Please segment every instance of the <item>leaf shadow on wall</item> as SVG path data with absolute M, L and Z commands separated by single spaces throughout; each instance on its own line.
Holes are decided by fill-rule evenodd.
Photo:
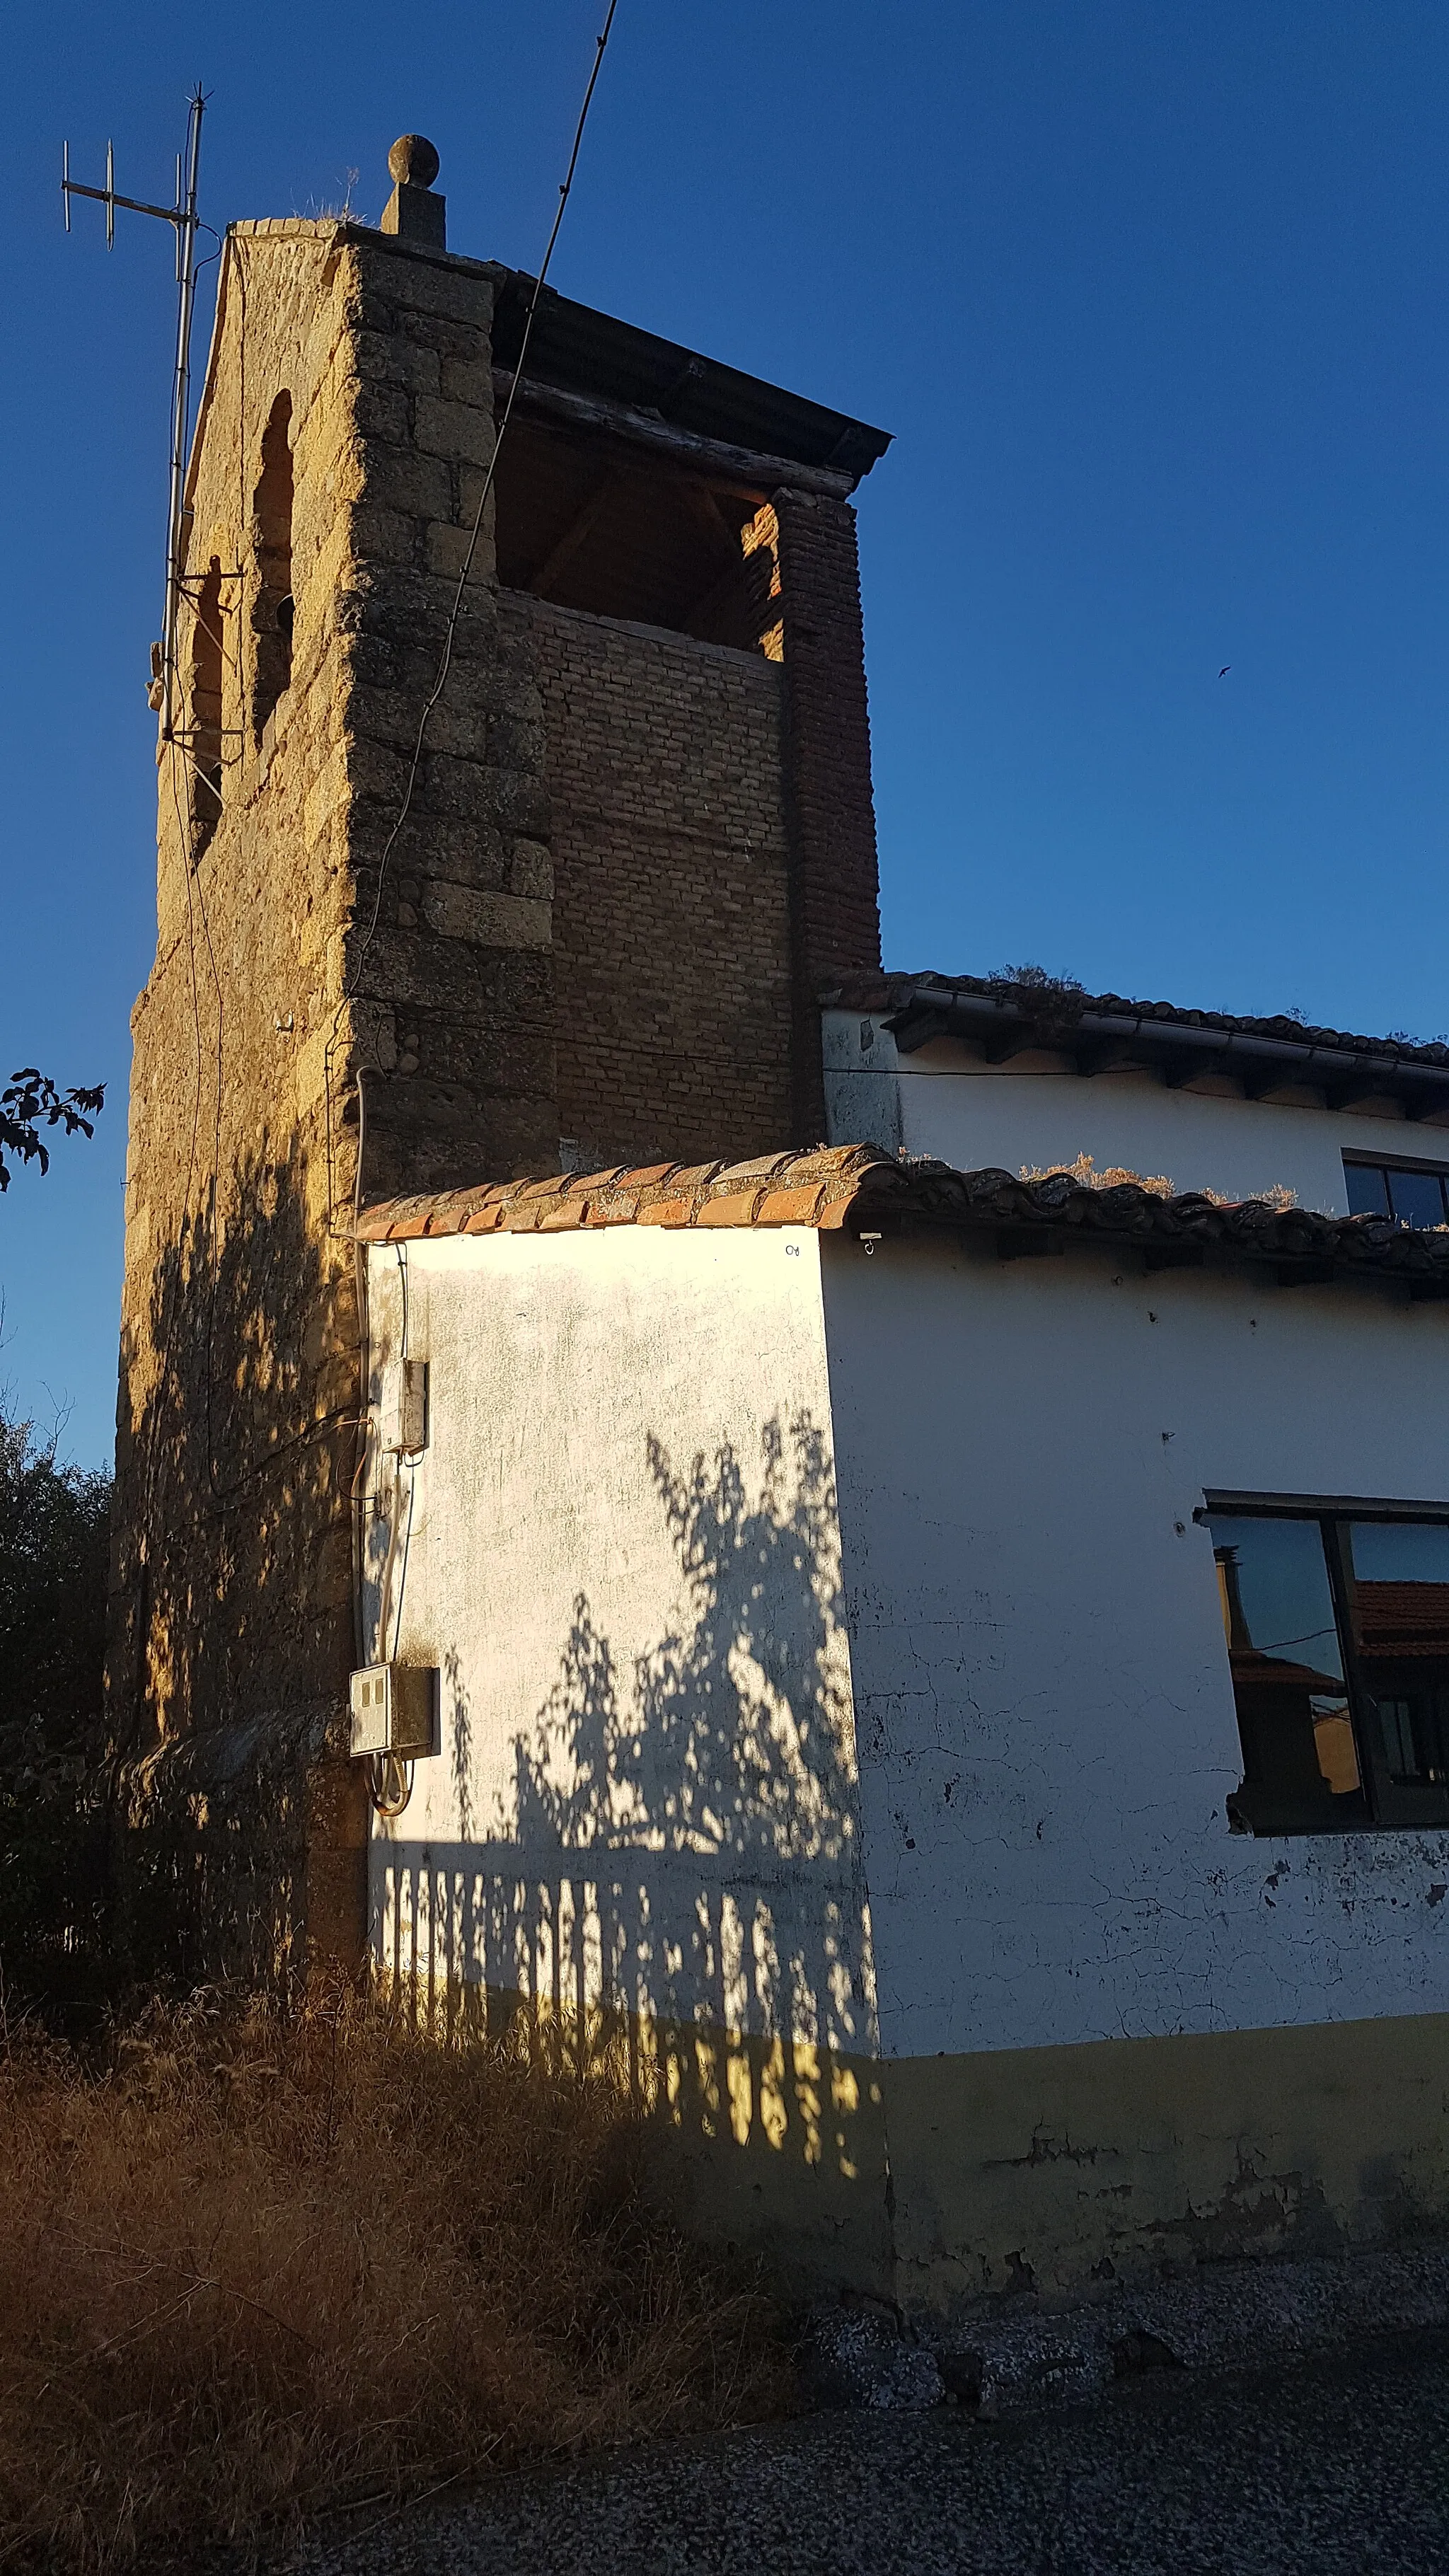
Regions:
M 238 1156 L 180 1221 L 154 1269 L 142 1322 L 123 1333 L 107 1669 L 107 1724 L 115 1809 L 113 1935 L 136 1974 L 285 1983 L 303 1970 L 303 1920 L 324 1949 L 334 1928 L 355 1954 L 366 1835 L 342 1741 L 352 1643 L 348 1501 L 358 1410 L 346 1339 L 354 1314 L 350 1255 L 324 1269 L 298 1157 Z M 314 1854 L 319 1795 L 337 1806 L 338 1883 L 331 1917 Z
M 649 1437 L 647 1462 L 684 1581 L 670 1625 L 623 1669 L 585 1594 L 578 1596 L 557 1682 L 514 1752 L 513 1789 L 491 1838 L 422 1845 L 391 1836 L 374 1933 L 395 1976 L 448 2014 L 482 1993 L 494 2018 L 514 2016 L 594 2050 L 627 2045 L 633 2080 L 644 2095 L 710 2135 L 780 2148 L 854 2176 L 862 2102 L 858 2062 L 875 2051 L 875 2014 L 868 1914 L 860 1864 L 855 1761 L 833 1472 L 820 1429 L 806 1416 L 766 1424 L 754 1491 L 732 1447 L 678 1475 L 661 1440 Z M 471 1713 L 455 1659 L 445 1669 L 456 1767 L 466 1768 Z

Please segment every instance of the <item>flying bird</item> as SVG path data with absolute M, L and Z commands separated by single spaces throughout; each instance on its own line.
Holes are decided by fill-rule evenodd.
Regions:
M 1227 676 L 1230 671 L 1232 666 L 1222 666 L 1218 674 L 1219 678 Z

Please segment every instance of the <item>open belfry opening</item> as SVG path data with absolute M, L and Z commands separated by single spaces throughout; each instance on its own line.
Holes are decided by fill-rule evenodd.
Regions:
M 551 402 L 536 383 L 532 403 L 511 429 L 496 475 L 499 584 L 560 607 L 644 624 L 781 660 L 777 531 L 765 487 L 710 455 L 712 442 L 701 435 L 699 458 L 690 460 L 690 394 L 705 370 L 692 358 L 680 369 L 640 370 L 625 387 L 639 408 L 639 425 L 658 419 L 658 445 L 643 447 L 621 432 L 608 403 L 554 387 Z M 493 344 L 500 391 L 506 400 L 526 314 L 531 282 L 519 279 L 495 308 Z M 555 326 L 561 368 L 580 373 L 579 355 Z M 695 416 L 711 417 L 707 397 Z
M 241 221 L 228 230 L 186 491 L 181 724 L 158 752 L 158 950 L 135 1026 L 108 1700 L 124 1790 L 117 1807 L 123 1937 L 138 1962 L 284 1976 L 323 1956 L 363 1956 L 366 1799 L 344 1749 L 354 1616 L 369 1535 L 353 1498 L 366 1361 L 352 1211 L 393 1194 L 602 1165 L 744 1157 L 825 1136 L 817 987 L 879 964 L 877 876 L 852 492 L 888 443 L 883 432 L 544 290 L 523 352 L 532 279 L 449 250 L 434 147 L 407 135 L 389 156 L 394 188 L 378 230 L 346 218 Z M 499 421 L 512 416 L 473 543 Z

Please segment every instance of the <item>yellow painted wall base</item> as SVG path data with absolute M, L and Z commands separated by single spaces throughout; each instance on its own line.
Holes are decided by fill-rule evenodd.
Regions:
M 896 2061 L 882 2068 L 893 2191 L 897 2295 L 905 2306 L 945 2311 L 972 2297 L 1030 2283 L 1049 2294 L 1171 2263 L 1383 2243 L 1410 2233 L 1449 2226 L 1449 2014 Z
M 838 2061 L 835 2082 L 857 2105 L 841 2129 L 849 2155 L 826 2133 L 805 2165 L 795 2125 L 768 2139 L 758 2124 L 721 2121 L 688 2085 L 671 2106 L 683 2212 L 699 2233 L 761 2248 L 790 2279 L 821 2288 L 851 2286 L 893 2296 L 908 2310 L 942 2313 L 1014 2287 L 1063 2296 L 1097 2282 L 1215 2259 L 1375 2245 L 1449 2226 L 1449 2014 L 882 2062 Z M 746 2103 L 753 2051 L 735 2049 L 737 2106 Z
M 585 2054 L 610 2059 L 656 2120 L 661 2176 L 682 2222 L 703 2240 L 762 2255 L 787 2292 L 862 2290 L 937 2315 L 1015 2288 L 1064 2297 L 1098 2283 L 1218 2259 L 1378 2245 L 1449 2228 L 1449 2014 L 877 2062 L 685 2025 L 601 2019 L 586 2037 Z M 493 1995 L 486 2016 L 493 2029 L 524 2020 L 547 2053 L 576 2050 L 579 2037 L 513 1996 Z

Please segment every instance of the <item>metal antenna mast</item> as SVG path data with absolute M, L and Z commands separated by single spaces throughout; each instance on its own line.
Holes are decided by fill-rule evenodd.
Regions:
M 70 178 L 68 141 L 63 144 L 62 190 L 66 231 L 70 232 L 70 199 L 77 195 L 105 204 L 107 248 L 114 244 L 114 212 L 117 206 L 166 221 L 175 228 L 178 297 L 176 352 L 173 384 L 166 577 L 161 672 L 161 739 L 173 741 L 177 686 L 177 638 L 183 557 L 183 514 L 189 403 L 190 346 L 196 284 L 197 204 L 202 119 L 208 98 L 199 84 L 189 101 L 185 151 L 176 160 L 176 202 L 170 209 L 116 194 L 112 144 L 107 145 L 105 188 L 96 190 Z

